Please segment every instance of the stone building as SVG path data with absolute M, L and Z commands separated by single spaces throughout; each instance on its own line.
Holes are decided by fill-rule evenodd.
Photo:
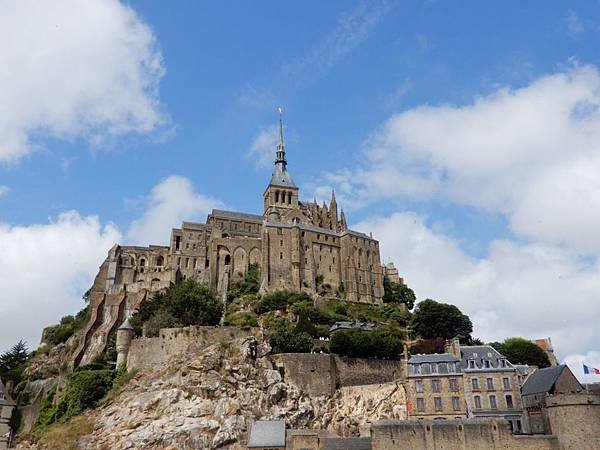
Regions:
M 541 349 L 545 352 L 548 357 L 551 366 L 558 366 L 558 361 L 554 352 L 552 342 L 550 337 L 546 337 L 548 338 L 536 339 L 532 341 L 534 343 Z
M 552 432 L 547 414 L 547 399 L 558 394 L 584 393 L 584 388 L 566 365 L 560 365 L 537 370 L 528 377 L 521 390 L 523 406 L 526 413 L 527 431 L 531 433 L 551 434 Z
M 458 339 L 454 339 L 447 345 L 447 351 L 460 358 L 462 371 L 464 375 L 464 390 L 468 413 L 468 417 L 485 418 L 503 418 L 509 421 L 514 432 L 520 432 L 523 428 L 522 408 L 520 392 L 520 379 L 521 375 L 506 357 L 489 345 L 473 346 L 460 346 Z
M 407 409 L 409 418 L 424 419 L 453 419 L 466 417 L 466 409 L 464 387 L 460 359 L 449 353 L 442 354 L 425 354 L 413 355 L 408 362 L 408 373 L 405 385 L 407 401 Z
M 0 449 L 8 448 L 9 439 L 11 430 L 9 425 L 13 411 L 16 405 L 1 380 L 0 381 Z
M 278 290 L 303 291 L 315 296 L 321 293 L 336 295 L 351 301 L 371 303 L 381 303 L 383 295 L 383 275 L 378 242 L 370 236 L 348 228 L 344 211 L 340 211 L 333 191 L 329 205 L 301 201 L 299 189 L 288 172 L 281 118 L 276 153 L 275 166 L 262 198 L 262 215 L 219 210 L 213 210 L 204 223 L 183 222 L 182 227 L 171 230 L 170 246 L 152 245 L 148 247 L 114 245 L 101 266 L 90 292 L 91 317 L 75 355 L 74 365 L 88 362 L 105 347 L 107 338 L 150 294 L 164 289 L 181 279 L 192 278 L 209 284 L 224 298 L 231 280 L 243 277 L 250 264 L 258 264 L 261 270 L 261 293 Z

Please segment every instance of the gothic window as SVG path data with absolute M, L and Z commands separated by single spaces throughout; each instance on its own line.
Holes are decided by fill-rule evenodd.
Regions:
M 231 259 L 231 257 L 228 253 L 225 257 L 224 262 L 225 265 L 230 265 Z
M 143 273 L 145 268 L 146 262 L 147 261 L 143 258 L 141 259 L 140 260 L 140 272 Z

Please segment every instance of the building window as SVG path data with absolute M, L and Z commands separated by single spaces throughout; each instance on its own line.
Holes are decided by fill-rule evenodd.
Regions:
M 306 257 L 305 260 L 305 265 L 308 264 L 308 261 Z
M 503 358 L 501 361 L 500 359 L 500 365 L 502 368 L 506 367 L 506 362 Z
M 508 377 L 503 377 L 503 385 L 504 389 L 510 389 L 510 381 Z
M 453 410 L 455 411 L 459 411 L 460 409 L 460 398 L 455 396 L 453 397 L 452 398 L 452 402 Z
M 417 407 L 417 411 L 420 412 L 425 412 L 425 402 L 424 398 L 418 398 L 416 399 Z
M 280 252 L 280 260 L 284 259 L 283 258 L 283 254 L 284 253 Z
M 302 237 L 305 237 L 305 233 L 303 230 L 301 233 Z
M 475 367 L 475 361 L 473 360 L 469 360 L 469 367 L 470 369 L 474 369 Z
M 492 378 L 487 378 L 486 381 L 487 388 L 488 390 L 492 390 L 494 389 L 494 385 L 493 380 Z
M 490 408 L 493 409 L 497 409 L 497 405 L 496 396 L 494 395 L 490 395 L 489 398 L 490 404 Z
M 484 363 L 485 368 L 490 368 L 490 362 L 489 360 L 485 360 Z
M 472 378 L 471 383 L 472 381 L 472 388 L 474 391 L 479 390 L 479 386 L 478 379 L 476 378 Z
M 330 265 L 329 268 L 329 272 L 333 271 L 332 270 Z
M 458 384 L 457 379 L 453 378 L 452 377 L 449 381 L 450 386 L 450 390 L 453 391 L 458 391 Z
M 442 411 L 442 398 L 440 397 L 434 397 L 434 403 L 435 411 L 438 412 Z
M 513 409 L 514 407 L 514 405 L 512 395 L 506 395 L 505 397 L 507 408 L 508 409 Z
M 481 409 L 481 400 L 480 396 L 476 395 L 474 398 L 475 409 Z
M 283 246 L 283 240 L 280 240 L 280 246 Z
M 281 232 L 283 231 L 282 228 L 278 228 L 277 230 L 277 234 L 280 235 L 284 234 Z
M 320 240 L 320 234 L 317 234 L 317 240 Z
M 326 243 L 328 241 L 328 237 L 326 234 L 325 239 Z
M 422 393 L 423 391 L 423 384 L 422 380 L 415 380 L 415 391 L 418 393 Z
M 433 392 L 441 392 L 441 385 L 440 380 L 432 380 L 432 388 Z

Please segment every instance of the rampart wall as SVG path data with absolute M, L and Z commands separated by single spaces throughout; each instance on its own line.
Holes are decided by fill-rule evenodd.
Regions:
M 340 357 L 335 355 L 335 363 L 337 368 L 340 387 L 386 383 L 404 379 L 403 361 L 369 359 L 359 358 L 350 358 Z
M 284 353 L 270 356 L 273 361 L 282 374 L 285 382 L 290 382 L 307 393 L 314 396 L 326 395 L 330 395 L 335 391 L 337 383 L 338 377 L 334 355 L 324 354 L 294 353 Z
M 160 366 L 173 356 L 187 352 L 197 352 L 211 345 L 222 342 L 226 343 L 236 339 L 253 335 L 258 336 L 260 332 L 258 329 L 243 329 L 232 327 L 191 326 L 193 327 L 161 329 L 158 337 L 142 338 L 133 339 L 127 358 L 127 368 L 132 369 L 139 369 Z
M 552 434 L 557 436 L 563 448 L 568 449 L 575 449 L 600 448 L 600 395 L 576 393 L 578 394 L 563 394 L 546 397 L 546 411 Z
M 558 440 L 555 436 L 545 435 L 513 435 L 509 424 L 506 420 L 483 419 L 466 419 L 458 420 L 432 421 L 428 420 L 416 421 L 383 421 L 375 423 L 371 429 L 371 450 L 493 450 L 500 449 L 523 450 L 561 450 Z

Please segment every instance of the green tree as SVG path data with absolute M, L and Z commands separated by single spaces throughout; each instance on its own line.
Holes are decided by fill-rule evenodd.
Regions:
M 546 353 L 534 343 L 521 337 L 514 337 L 506 339 L 503 343 L 495 342 L 489 344 L 501 353 L 513 364 L 519 364 L 534 365 L 540 368 L 549 367 L 550 363 L 549 359 Z
M 330 351 L 339 355 L 348 357 L 361 358 L 396 359 L 402 354 L 403 344 L 401 330 L 391 327 L 386 328 L 381 328 L 371 331 L 367 331 L 358 329 L 337 331 L 332 336 L 330 342 Z
M 312 349 L 313 343 L 312 337 L 307 333 L 303 332 L 299 332 L 287 326 L 279 326 L 269 335 L 269 342 L 272 348 L 272 353 L 308 353 Z
M 182 327 L 193 325 L 217 325 L 221 318 L 223 307 L 222 303 L 217 300 L 215 292 L 206 285 L 191 279 L 180 281 L 180 282 L 170 287 L 164 292 L 157 293 L 150 299 L 142 303 L 141 307 L 132 317 L 131 322 L 139 336 L 144 324 L 152 320 L 151 324 Z
M 407 309 L 412 309 L 416 300 L 416 297 L 413 290 L 403 283 L 392 282 L 387 276 L 384 276 L 383 283 L 384 290 L 383 303 L 402 303 L 406 305 Z
M 228 291 L 228 297 L 230 301 L 247 294 L 254 294 L 258 293 L 260 286 L 261 278 L 260 265 L 257 263 L 249 264 L 248 269 L 242 279 L 234 281 L 231 284 Z
M 15 386 L 21 381 L 22 374 L 29 356 L 27 345 L 23 340 L 21 340 L 8 350 L 0 355 L 0 378 L 5 382 L 12 381 Z
M 472 323 L 468 316 L 464 314 L 455 306 L 450 304 L 440 303 L 430 299 L 426 299 L 418 304 L 412 318 L 412 324 L 413 330 L 416 334 L 425 339 L 439 338 L 448 339 L 458 336 L 461 342 L 468 344 L 471 341 Z

